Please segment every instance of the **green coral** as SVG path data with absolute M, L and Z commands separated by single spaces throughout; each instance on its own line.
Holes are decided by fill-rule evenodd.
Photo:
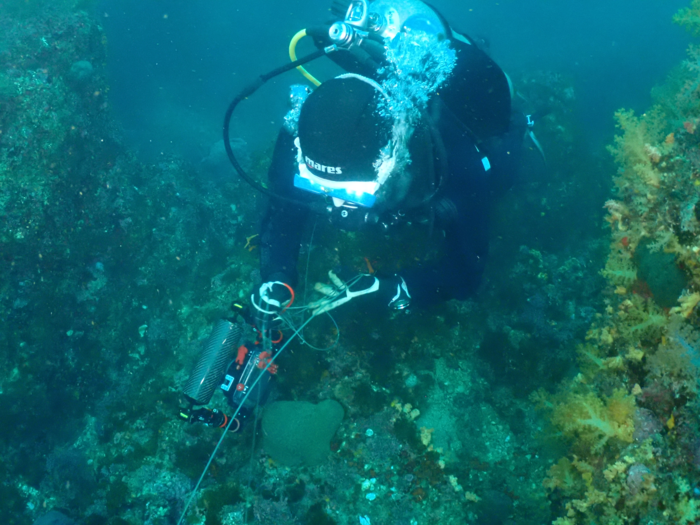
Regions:
M 674 254 L 660 251 L 652 251 L 647 244 L 641 243 L 636 251 L 635 256 L 640 279 L 648 285 L 657 304 L 663 308 L 670 308 L 676 305 L 682 292 L 688 285 L 686 276 L 677 266 Z
M 700 0 L 692 0 L 690 7 L 683 8 L 676 13 L 673 18 L 673 21 L 683 27 L 694 36 L 700 36 Z

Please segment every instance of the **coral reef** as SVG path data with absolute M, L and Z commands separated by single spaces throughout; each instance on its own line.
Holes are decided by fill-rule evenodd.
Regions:
M 700 163 L 697 153 L 698 49 L 691 45 L 688 59 L 663 88 L 656 90 L 657 103 L 640 117 L 625 109 L 617 112 L 618 134 L 609 149 L 618 165 L 614 198 L 605 203 L 611 238 L 610 254 L 602 274 L 608 281 L 604 311 L 598 314 L 589 331 L 586 344 L 579 346 L 580 373 L 553 395 L 540 392 L 533 396 L 550 418 L 552 430 L 569 438 L 570 453 L 551 466 L 545 485 L 560 509 L 555 524 L 594 523 L 696 523 L 700 516 L 697 500 L 700 473 L 695 462 L 700 424 L 700 411 L 697 400 L 700 326 L 697 305 L 700 300 L 700 242 L 697 210 Z M 674 20 L 698 35 L 698 2 L 693 0 L 692 6 L 678 13 Z
M 317 404 L 329 399 L 342 405 L 345 416 L 318 465 L 284 466 L 265 453 L 254 423 L 226 439 L 194 498 L 186 524 L 275 523 L 409 525 L 420 523 L 573 523 L 692 522 L 700 511 L 696 498 L 700 457 L 698 393 L 700 273 L 698 97 L 700 49 L 692 47 L 683 69 L 646 115 L 619 112 L 620 135 L 610 150 L 619 165 L 615 195 L 604 204 L 608 190 L 605 165 L 582 150 L 571 109 L 576 97 L 572 80 L 553 72 L 522 73 L 515 83 L 533 106 L 547 106 L 549 114 L 538 122 L 537 132 L 548 153 L 550 178 L 527 180 L 495 210 L 493 254 L 483 292 L 474 300 L 383 320 L 347 309 L 333 323 L 309 325 L 304 339 L 330 351 L 318 352 L 296 340 L 281 357 L 274 399 Z M 179 391 L 213 320 L 228 314 L 230 301 L 245 297 L 257 278 L 256 232 L 263 200 L 229 174 L 219 142 L 197 166 L 168 155 L 146 164 L 126 148 L 110 114 L 104 33 L 97 22 L 80 9 L 86 1 L 11 1 L 0 19 L 0 266 L 0 313 L 6 322 L 0 336 L 0 388 L 3 431 L 0 435 L 0 523 L 27 525 L 56 509 L 85 525 L 175 524 L 220 435 L 217 430 L 179 422 Z M 429 229 L 374 240 L 317 226 L 302 247 L 310 284 L 337 263 L 361 270 L 393 270 L 435 256 Z M 240 138 L 233 145 L 255 176 L 263 176 L 268 152 L 251 152 Z M 599 223 L 606 212 L 612 246 L 605 264 L 607 237 L 601 241 Z M 678 20 L 695 28 L 698 1 Z M 532 391 L 568 378 L 558 392 Z M 219 396 L 213 405 L 227 410 Z

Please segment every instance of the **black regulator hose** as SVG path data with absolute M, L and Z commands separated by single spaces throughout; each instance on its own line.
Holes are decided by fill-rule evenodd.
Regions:
M 316 59 L 326 54 L 336 50 L 336 46 L 330 46 L 312 53 L 293 62 L 284 65 L 260 76 L 247 86 L 242 89 L 229 105 L 224 117 L 223 134 L 224 146 L 229 160 L 240 177 L 255 189 L 272 198 L 288 202 L 305 207 L 312 207 L 309 203 L 283 196 L 267 188 L 247 174 L 236 158 L 230 144 L 230 123 L 232 115 L 237 106 L 242 100 L 247 98 L 257 91 L 262 85 L 272 78 Z
M 286 64 L 260 76 L 247 86 L 242 89 L 229 105 L 224 117 L 223 134 L 224 146 L 229 160 L 240 177 L 256 190 L 272 198 L 316 211 L 319 211 L 314 204 L 281 195 L 266 187 L 246 173 L 235 156 L 230 144 L 230 123 L 233 113 L 240 102 L 253 94 L 264 84 L 269 80 L 275 77 L 337 50 L 348 50 L 331 45 L 290 63 Z M 439 176 L 437 187 L 423 202 L 428 203 L 444 186 L 447 170 L 445 148 L 440 134 L 434 122 L 424 110 L 422 115 L 429 128 L 437 156 Z M 361 46 L 365 51 L 364 56 L 353 55 L 355 59 L 364 66 L 369 66 L 375 70 L 380 66 L 374 59 L 372 52 L 378 52 L 377 43 L 366 39 Z

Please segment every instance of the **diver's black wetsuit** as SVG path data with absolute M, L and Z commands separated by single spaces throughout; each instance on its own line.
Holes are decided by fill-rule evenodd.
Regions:
M 443 256 L 437 261 L 404 270 L 399 273 L 405 280 L 412 298 L 411 307 L 419 307 L 450 299 L 465 299 L 475 292 L 481 280 L 488 250 L 489 212 L 494 195 L 511 186 L 515 175 L 524 129 L 519 120 L 499 142 L 499 146 L 484 160 L 486 154 L 478 150 L 468 132 L 449 114 L 442 117 L 437 124 L 446 150 L 448 162 L 448 179 L 440 194 L 454 203 L 454 216 L 443 228 L 445 232 Z M 297 263 L 302 233 L 309 211 L 299 206 L 278 200 L 270 202 L 261 227 L 261 274 L 263 281 L 279 280 L 294 286 L 297 280 Z M 269 172 L 269 181 L 278 193 L 303 201 L 324 198 L 295 188 L 293 182 L 296 166 L 296 149 L 291 135 L 283 129 L 279 134 Z

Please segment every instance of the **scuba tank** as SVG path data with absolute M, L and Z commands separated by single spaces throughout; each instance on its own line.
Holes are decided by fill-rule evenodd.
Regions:
M 450 40 L 450 45 L 455 51 L 457 60 L 447 83 L 434 94 L 444 103 L 439 110 L 450 112 L 478 144 L 509 131 L 512 93 L 510 81 L 503 71 L 472 39 L 453 30 L 438 11 L 420 0 L 353 0 L 348 7 L 343 20 L 330 22 L 322 26 L 310 27 L 297 32 L 290 42 L 289 53 L 292 62 L 259 76 L 241 90 L 231 102 L 224 116 L 223 137 L 227 156 L 239 176 L 258 191 L 272 198 L 321 213 L 326 211 L 324 205 L 292 198 L 262 184 L 244 171 L 231 148 L 229 135 L 231 118 L 239 103 L 253 95 L 267 81 L 295 67 L 316 87 L 321 83 L 303 67 L 320 56 L 327 56 L 346 71 L 380 81 L 380 71 L 386 64 L 386 45 L 401 32 L 422 31 Z M 318 51 L 297 60 L 296 45 L 304 36 L 311 36 Z M 430 124 L 434 145 L 440 149 L 440 138 L 434 126 Z M 342 17 L 342 10 L 338 7 L 341 0 L 335 0 L 331 13 Z
M 354 37 L 361 36 L 357 31 L 364 32 L 368 37 L 370 33 L 374 39 L 392 39 L 403 30 L 419 29 L 426 32 L 434 34 L 440 38 L 447 38 L 449 29 L 439 15 L 426 4 L 418 0 L 376 0 L 370 3 L 365 0 L 356 0 L 350 4 L 345 20 L 332 24 L 329 30 L 329 37 L 336 44 L 346 47 Z
M 401 30 L 419 29 L 429 33 L 433 33 L 442 38 L 448 37 L 449 28 L 435 10 L 420 0 L 375 0 L 370 3 L 363 0 L 351 2 L 344 22 L 335 22 L 330 31 L 330 35 L 333 39 L 334 26 L 348 24 L 371 33 L 376 37 L 383 39 L 393 39 Z
M 448 38 L 457 56 L 457 61 L 448 82 L 436 94 L 461 123 L 468 129 L 478 142 L 508 132 L 511 112 L 511 86 L 506 74 L 472 39 L 453 30 L 442 15 L 433 7 L 419 0 L 355 0 L 350 3 L 344 19 L 323 27 L 311 28 L 307 30 L 319 50 L 333 44 L 350 52 L 327 55 L 343 69 L 380 81 L 378 71 L 385 63 L 385 43 L 396 37 L 400 32 L 421 31 L 436 35 L 439 39 Z

